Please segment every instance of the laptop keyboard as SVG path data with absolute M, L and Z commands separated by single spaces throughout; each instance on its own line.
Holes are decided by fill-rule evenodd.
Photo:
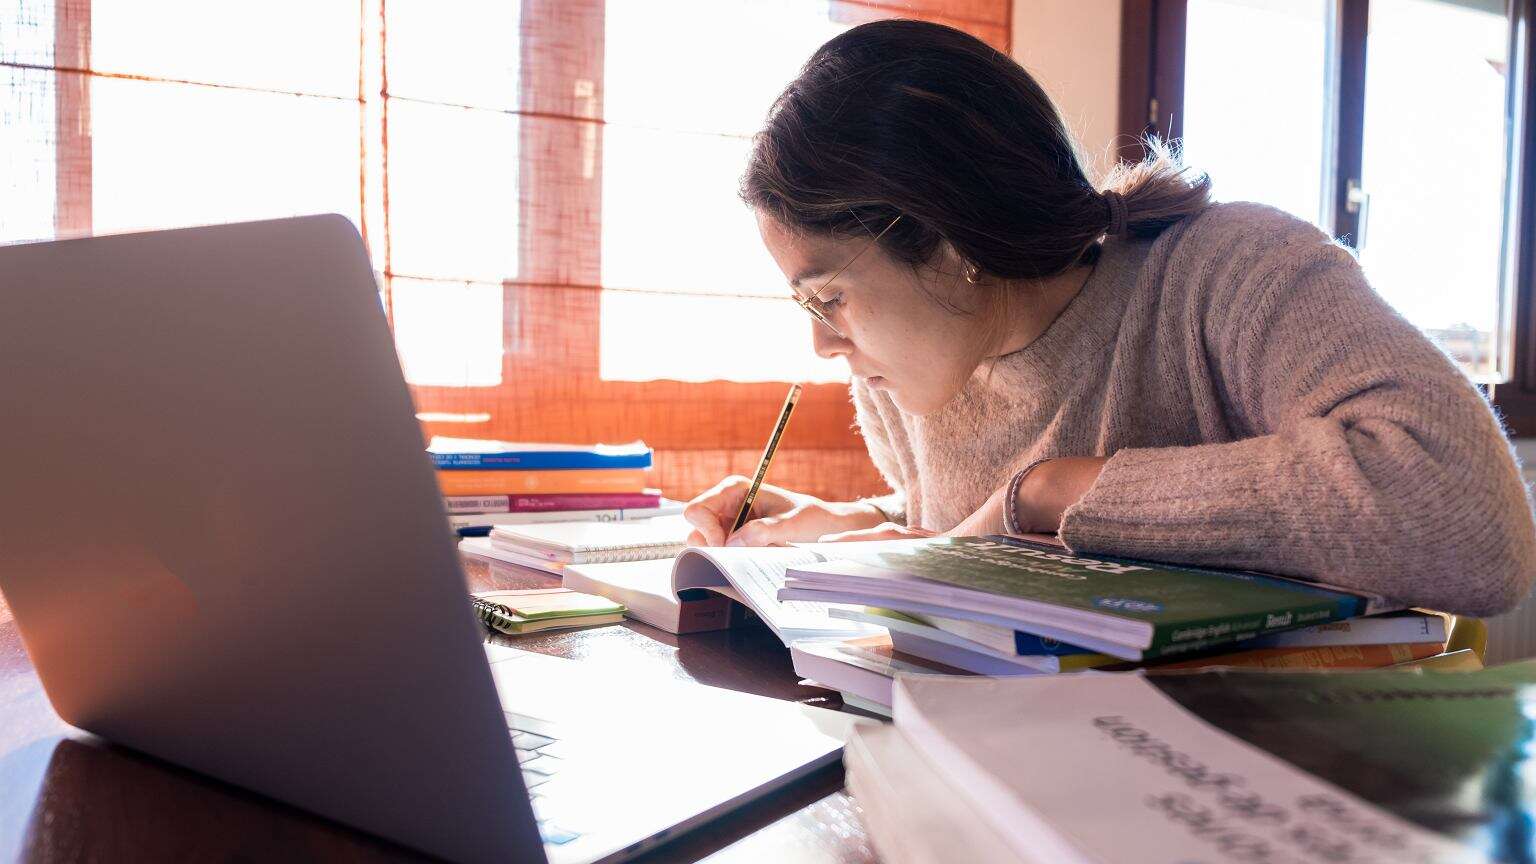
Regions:
M 550 821 L 546 813 L 545 799 L 539 789 L 556 774 L 563 762 L 563 747 L 560 739 L 550 734 L 550 723 L 505 711 L 516 756 L 530 797 L 530 801 L 543 842 L 550 845 L 562 845 L 578 838 L 580 834 L 561 827 Z M 543 733 L 529 731 L 527 727 L 538 727 Z

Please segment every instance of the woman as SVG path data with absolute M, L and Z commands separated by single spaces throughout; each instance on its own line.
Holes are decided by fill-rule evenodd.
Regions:
M 1007 57 L 954 29 L 912 21 L 885 21 L 853 28 L 822 46 L 776 103 L 756 140 L 742 188 L 768 249 L 812 318 L 817 353 L 849 362 L 858 427 L 893 496 L 833 503 L 766 485 L 756 500 L 753 522 L 726 536 L 747 481 L 730 477 L 689 504 L 696 544 L 760 544 L 950 533 L 1055 532 L 1075 551 L 1267 570 L 1357 587 L 1419 605 L 1479 616 L 1507 610 L 1527 595 L 1536 569 L 1536 524 L 1508 442 L 1484 399 L 1446 357 L 1373 293 L 1354 257 L 1312 226 L 1264 205 L 1210 203 L 1208 179 L 1185 172 L 1163 147 L 1140 165 L 1118 168 L 1097 191 L 1087 178 L 1062 120 L 1034 79 Z

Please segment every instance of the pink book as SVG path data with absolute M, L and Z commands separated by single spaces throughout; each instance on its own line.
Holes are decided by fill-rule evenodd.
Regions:
M 652 508 L 660 506 L 661 496 L 658 490 L 648 490 L 642 493 L 583 493 L 471 496 L 449 496 L 445 499 L 450 513 L 495 512 L 541 512 Z

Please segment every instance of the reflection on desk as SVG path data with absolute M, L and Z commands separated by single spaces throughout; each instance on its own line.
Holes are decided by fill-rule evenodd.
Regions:
M 329 860 L 417 861 L 419 854 L 169 764 L 106 743 L 66 726 L 51 710 L 5 605 L 0 608 L 0 860 L 45 861 L 151 861 L 208 859 L 280 860 L 298 857 Z M 838 706 L 837 694 L 799 686 L 786 650 L 766 627 L 755 626 L 678 637 L 631 621 L 621 625 L 487 639 L 527 650 L 583 660 L 638 676 L 664 676 L 828 707 Z M 641 860 L 781 861 L 847 864 L 875 861 L 858 820 L 856 806 L 841 790 L 841 770 L 834 767 L 662 848 Z M 559 583 L 545 574 L 499 568 L 494 577 L 483 563 L 465 561 L 470 590 L 548 586 Z

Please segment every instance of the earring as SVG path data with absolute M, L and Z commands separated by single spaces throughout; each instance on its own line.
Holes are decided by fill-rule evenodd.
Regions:
M 978 266 L 973 264 L 966 267 L 965 272 L 965 278 L 968 283 L 974 285 L 979 284 L 980 271 Z

